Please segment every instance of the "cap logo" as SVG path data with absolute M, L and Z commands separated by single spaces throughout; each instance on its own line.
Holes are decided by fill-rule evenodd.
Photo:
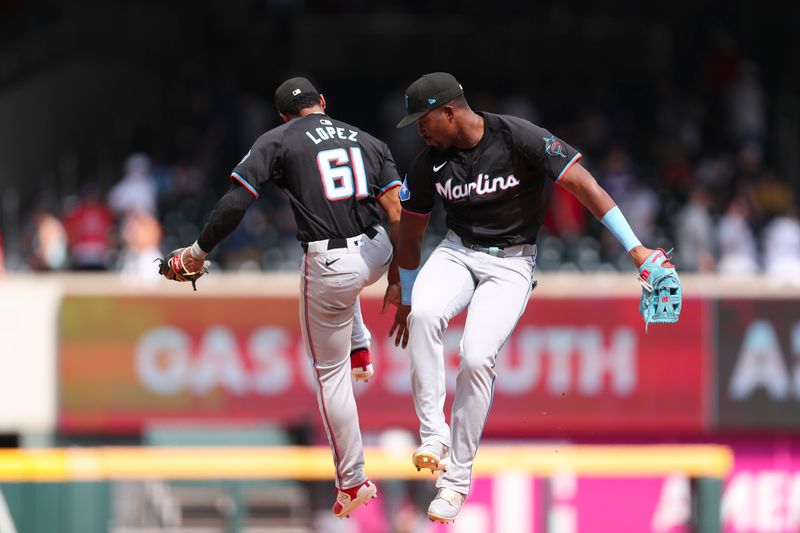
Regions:
M 404 106 L 407 113 L 408 110 L 408 104 L 409 98 L 407 94 L 404 97 Z
M 293 90 L 292 93 L 293 96 L 297 96 L 298 95 L 302 92 L 300 88 Z
M 437 99 L 433 98 L 428 98 L 430 99 L 427 99 L 429 105 L 432 105 L 436 103 Z

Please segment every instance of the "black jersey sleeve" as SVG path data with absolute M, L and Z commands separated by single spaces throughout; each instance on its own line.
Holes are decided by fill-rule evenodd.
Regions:
M 250 192 L 232 180 L 230 188 L 220 199 L 215 206 L 197 241 L 201 249 L 208 253 L 212 251 L 220 242 L 234 231 L 243 218 L 248 208 L 255 200 Z
M 582 154 L 574 148 L 554 135 L 549 131 L 525 120 L 516 118 L 510 121 L 514 143 L 531 165 L 541 170 L 544 174 L 555 182 L 559 181 L 572 165 L 580 159 Z
M 258 138 L 250 150 L 233 170 L 230 177 L 232 181 L 240 182 L 254 197 L 258 199 L 262 187 L 280 173 L 281 164 L 281 133 L 277 130 L 271 130 Z
M 377 176 L 377 181 L 373 189 L 372 194 L 376 199 L 383 195 L 384 193 L 393 188 L 401 185 L 401 181 L 393 157 L 389 148 L 385 143 L 381 142 L 380 147 L 382 154 L 382 162 L 380 171 Z
M 419 215 L 429 215 L 433 209 L 435 200 L 435 192 L 434 185 L 435 181 L 429 166 L 425 164 L 426 158 L 425 156 L 426 152 L 424 149 L 412 162 L 402 184 L 399 194 L 403 209 Z

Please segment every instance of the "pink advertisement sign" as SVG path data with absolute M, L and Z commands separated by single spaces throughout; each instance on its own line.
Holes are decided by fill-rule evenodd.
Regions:
M 524 481 L 511 473 L 478 480 L 457 521 L 447 526 L 437 525 L 431 531 L 438 533 L 646 533 L 689 533 L 689 516 L 690 510 L 689 485 L 684 478 L 579 478 L 567 473 L 556 476 L 547 482 L 524 476 Z
M 692 507 L 690 480 L 681 474 L 656 478 L 601 478 L 579 477 L 566 473 L 545 480 L 518 473 L 509 472 L 491 477 L 475 479 L 472 491 L 455 523 L 446 526 L 429 524 L 428 533 L 689 533 Z M 800 529 L 800 441 L 785 438 L 729 442 L 735 453 L 734 469 L 724 485 L 720 512 L 724 533 L 797 533 Z
M 800 529 L 800 439 L 786 437 L 767 441 L 733 443 L 735 462 L 734 470 L 725 485 L 721 511 L 725 533 L 797 533 Z

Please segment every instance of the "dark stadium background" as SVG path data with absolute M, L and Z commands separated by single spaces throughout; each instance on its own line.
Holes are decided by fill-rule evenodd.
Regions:
M 158 182 L 158 219 L 166 233 L 162 248 L 184 244 L 227 183 L 227 175 L 261 130 L 278 124 L 271 97 L 276 86 L 290 75 L 307 74 L 328 98 L 331 113 L 383 138 L 392 146 L 401 174 L 421 145 L 413 128 L 395 131 L 404 88 L 422 72 L 449 70 L 464 84 L 473 108 L 521 114 L 548 128 L 585 152 L 584 162 L 603 183 L 613 159 L 623 161 L 640 185 L 656 196 L 652 228 L 638 231 L 666 246 L 675 242 L 675 218 L 699 180 L 712 196 L 708 213 L 718 220 L 736 195 L 758 193 L 768 173 L 797 195 L 800 184 L 798 73 L 800 46 L 792 3 L 778 8 L 755 2 L 480 2 L 252 1 L 191 3 L 144 1 L 102 2 L 5 0 L 0 7 L 0 90 L 4 96 L 0 160 L 6 269 L 70 269 L 70 260 L 46 266 L 37 265 L 31 239 L 33 213 L 38 207 L 62 218 L 87 186 L 103 196 L 123 177 L 126 158 L 136 152 L 148 155 Z M 216 256 L 227 268 L 239 269 L 244 255 L 266 269 L 287 269 L 296 257 L 291 221 L 281 220 L 280 198 L 270 198 L 258 205 L 275 234 L 270 239 L 243 232 Z M 547 226 L 565 249 L 550 261 L 545 253 L 539 268 L 557 269 L 566 263 L 583 269 L 620 267 L 618 248 L 600 242 L 598 261 L 579 261 L 579 247 L 552 222 Z M 744 75 L 751 73 L 763 103 L 752 113 L 765 124 L 756 131 L 733 131 L 733 92 Z M 201 176 L 182 189 L 173 185 L 175 166 L 192 164 Z M 747 220 L 757 234 L 783 204 L 752 211 Z M 599 240 L 599 225 L 578 215 L 574 230 Z M 697 179 L 704 166 L 730 166 L 723 175 Z M 119 242 L 111 244 L 106 269 L 119 268 Z M 277 247 L 286 253 L 275 257 L 263 254 L 266 247 Z

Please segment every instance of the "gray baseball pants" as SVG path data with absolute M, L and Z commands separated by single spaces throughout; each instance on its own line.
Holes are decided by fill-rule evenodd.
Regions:
M 351 341 L 369 344 L 369 335 L 361 319 L 358 299 L 361 289 L 379 280 L 387 270 L 392 256 L 392 246 L 386 231 L 380 227 L 377 235 L 371 239 L 364 235 L 347 239 L 347 247 L 328 250 L 328 241 L 310 242 L 302 265 L 300 317 L 302 335 L 315 372 L 315 384 L 320 412 L 333 455 L 336 487 L 344 489 L 355 487 L 365 482 L 363 447 L 356 403 L 353 393 L 349 360 Z M 357 324 L 354 335 L 354 320 Z
M 450 447 L 450 465 L 437 481 L 437 487 L 446 487 L 464 494 L 469 494 L 472 465 L 491 405 L 494 389 L 496 356 L 514 329 L 527 304 L 534 276 L 536 249 L 532 246 L 515 246 L 504 251 L 506 257 L 499 257 L 465 247 L 460 238 L 451 231 L 433 252 L 419 273 L 412 292 L 412 309 L 409 319 L 412 390 L 416 412 L 420 422 L 420 438 L 423 443 L 434 440 Z M 464 333 L 460 343 L 459 362 L 454 402 L 448 427 L 443 410 L 446 396 L 443 336 L 450 319 L 468 308 Z

